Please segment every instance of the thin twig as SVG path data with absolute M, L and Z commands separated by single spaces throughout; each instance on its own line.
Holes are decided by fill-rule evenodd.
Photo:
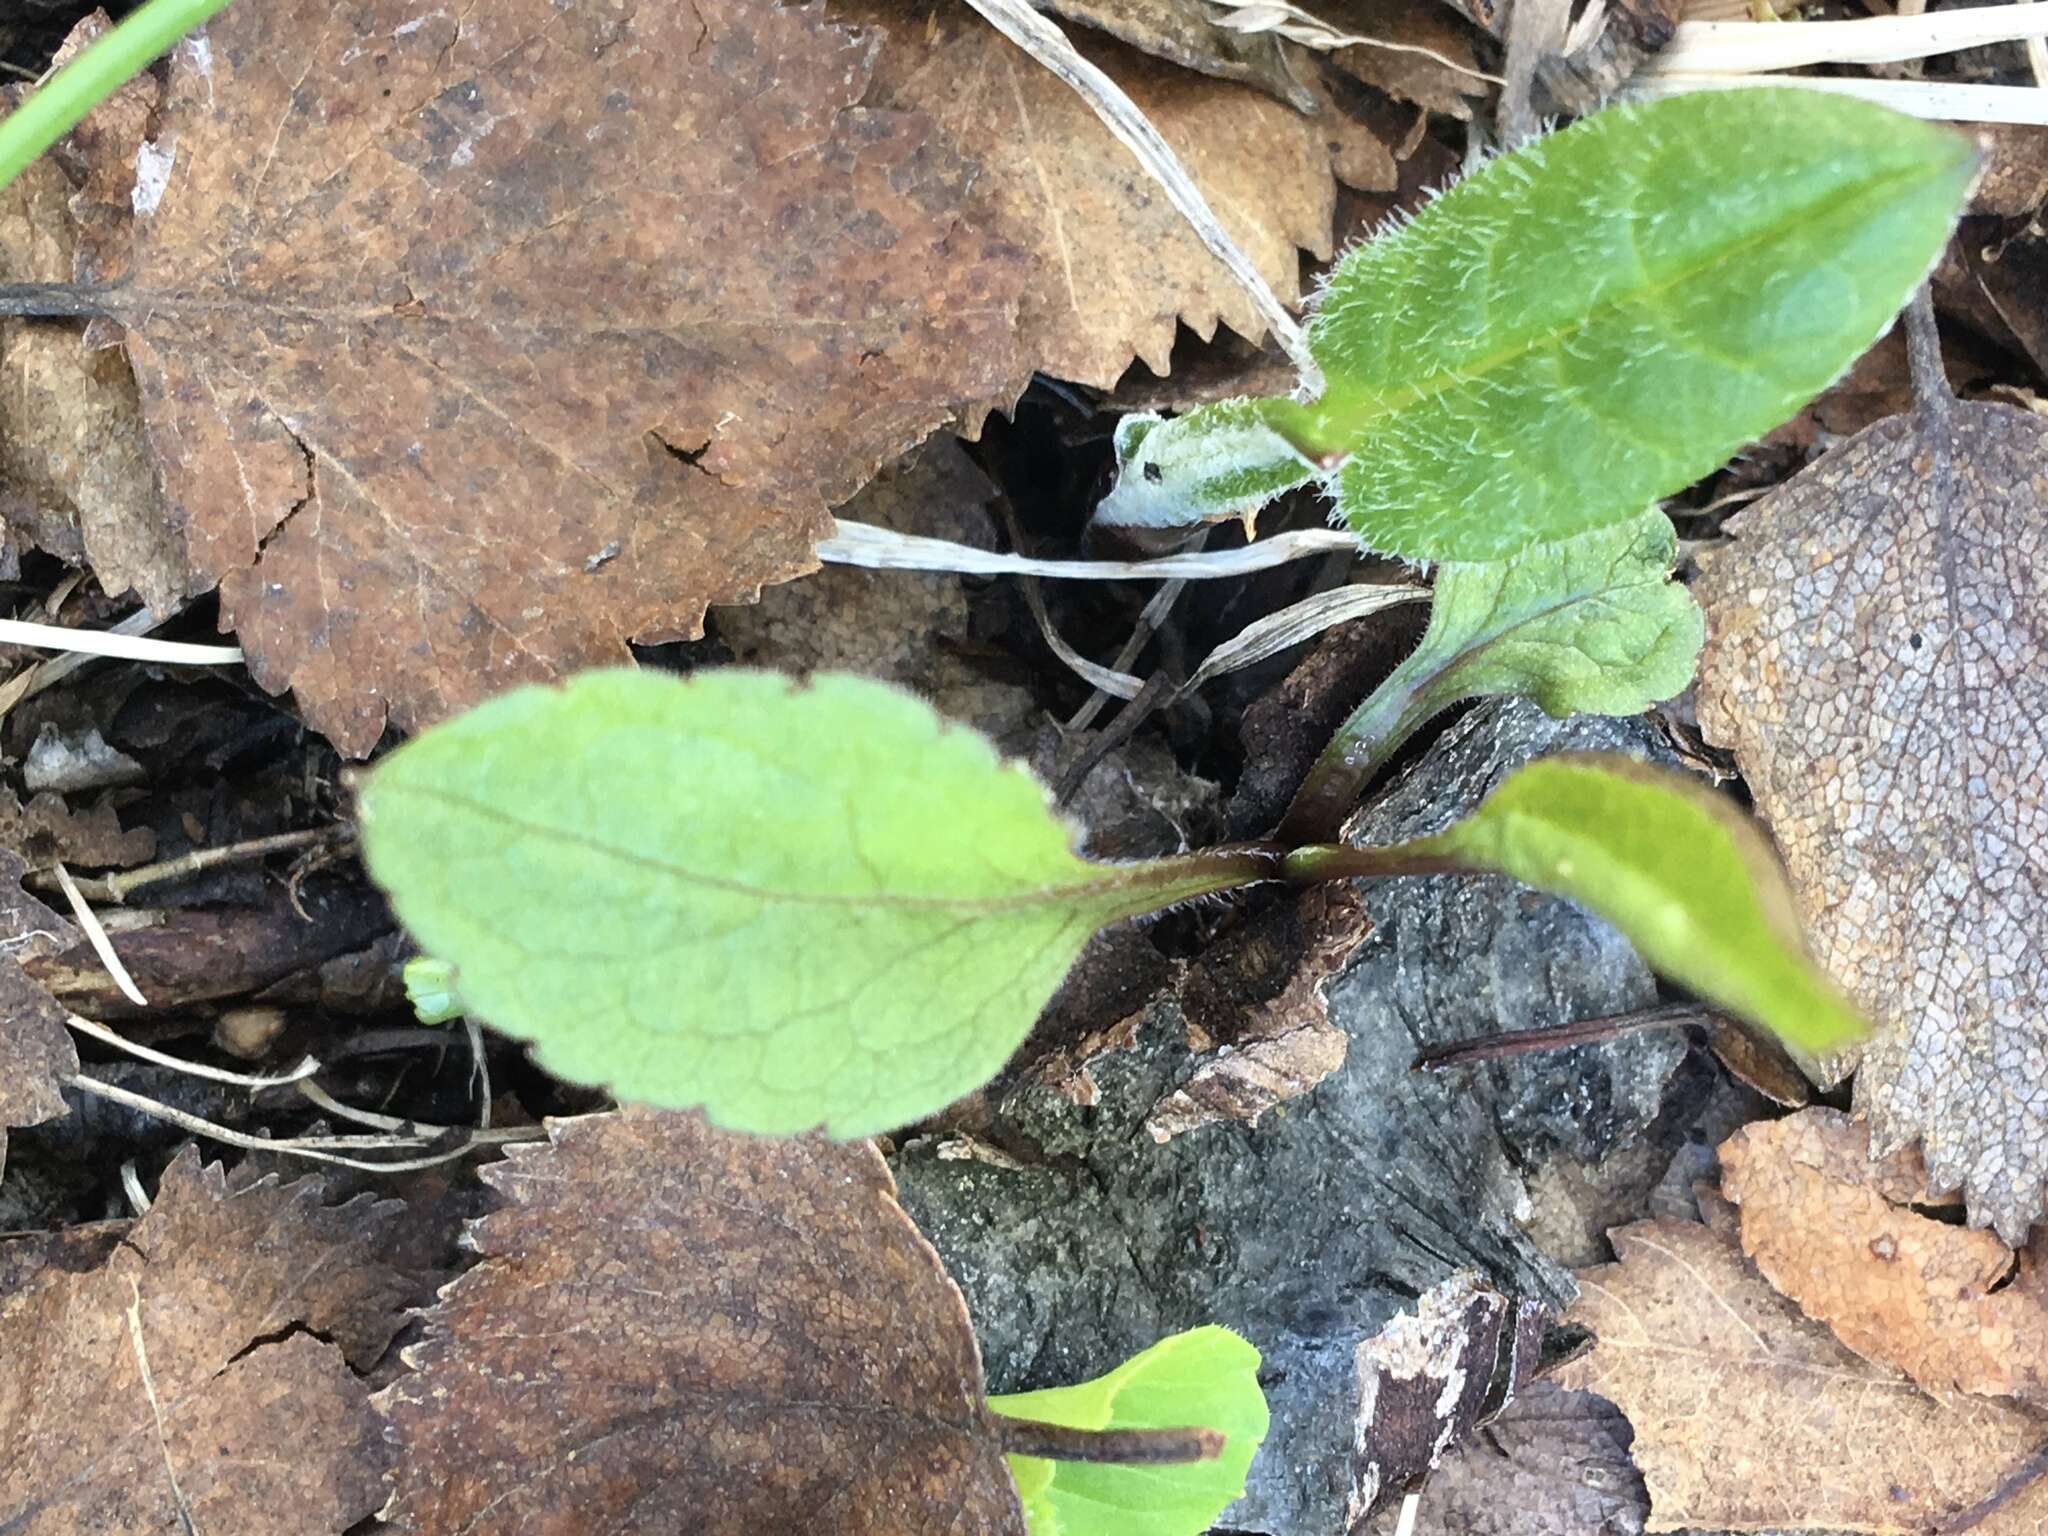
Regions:
M 1147 578 L 1215 579 L 1256 573 L 1298 560 L 1342 552 L 1358 556 L 1363 550 L 1354 534 L 1330 529 L 1293 530 L 1234 549 L 1180 554 L 1136 561 L 1046 560 L 983 550 L 945 540 L 901 533 L 840 518 L 835 535 L 815 548 L 820 560 L 872 569 L 939 571 L 977 575 L 1032 575 L 1057 579 L 1120 580 Z
M 385 1161 L 371 1161 L 328 1152 L 324 1149 L 341 1138 L 268 1139 L 240 1132 L 124 1088 L 81 1074 L 69 1074 L 60 1079 L 66 1086 L 178 1126 L 194 1134 L 249 1150 L 272 1152 L 375 1173 L 395 1173 L 427 1168 L 458 1160 L 481 1147 L 499 1144 L 490 1137 L 471 1137 L 458 1146 L 423 1158 Z M 425 1144 L 420 1138 L 348 1138 L 350 1144 L 368 1144 L 398 1150 Z
M 1320 393 L 1323 382 L 1320 369 L 1309 352 L 1305 334 L 1246 255 L 1221 224 L 1171 148 L 1113 79 L 1080 55 L 1061 30 L 1023 0 L 969 0 L 976 10 L 998 31 L 1073 89 L 1161 187 L 1210 252 L 1230 271 L 1297 368 L 1306 393 Z
M 1176 578 L 1164 582 L 1141 611 L 1129 636 L 1110 667 L 1115 673 L 1127 675 L 1145 646 L 1160 627 L 1187 586 L 1186 578 Z M 1069 733 L 1086 730 L 1111 698 L 1126 695 L 1114 694 L 1097 687 L 1076 713 L 1067 721 L 1065 729 Z
M 385 1115 L 346 1104 L 336 1099 L 314 1082 L 306 1081 L 296 1085 L 298 1092 L 317 1107 L 342 1119 L 401 1136 L 423 1141 L 450 1135 L 465 1135 L 465 1128 Z M 494 1129 L 485 1127 L 468 1136 L 472 1146 L 497 1146 L 540 1139 L 543 1134 L 537 1127 L 517 1127 Z
M 321 1064 L 309 1054 L 291 1071 L 281 1074 L 257 1075 L 245 1074 L 179 1058 L 126 1038 L 99 1022 L 66 1012 L 65 1022 L 72 1030 L 142 1060 L 166 1067 L 188 1076 L 255 1090 L 267 1089 L 296 1083 L 321 1071 Z
M 244 661 L 241 647 L 157 640 L 149 637 L 124 634 L 117 630 L 97 631 L 28 621 L 0 619 L 0 642 L 55 651 L 171 665 L 237 665 Z
M 93 661 L 94 657 L 74 651 L 45 660 L 17 674 L 0 687 L 0 720 L 4 718 L 17 703 L 42 691 Z M 170 615 L 158 617 L 145 608 L 127 616 L 102 634 L 142 634 L 164 622 Z
M 1394 1536 L 1413 1536 L 1416 1527 L 1419 1510 L 1420 1494 L 1415 1492 L 1409 1492 L 1404 1496 L 1397 1520 Z
M 0 316 L 57 319 L 97 319 L 109 317 L 113 312 L 107 304 L 104 290 L 68 283 L 17 283 L 0 285 Z
M 1975 1529 L 2016 1497 L 2048 1474 L 2048 1442 L 2044 1442 L 2007 1475 L 1990 1495 L 1958 1513 L 1936 1528 L 1933 1536 L 1961 1536 Z
M 92 899 L 120 904 L 135 890 L 227 865 L 264 858 L 275 853 L 300 850 L 346 839 L 350 834 L 346 828 L 331 826 L 276 834 L 212 848 L 192 850 L 171 859 L 93 879 L 74 881 L 78 890 Z
M 148 1008 L 149 1002 L 140 991 L 112 944 L 104 928 L 62 862 L 58 861 L 51 867 L 54 877 L 95 953 L 124 996 L 139 1007 Z

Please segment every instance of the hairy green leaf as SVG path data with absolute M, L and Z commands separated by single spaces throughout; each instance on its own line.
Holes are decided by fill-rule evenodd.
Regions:
M 1676 537 L 1667 517 L 1652 509 L 1629 522 L 1539 547 L 1513 560 L 1487 563 L 1446 562 L 1438 569 L 1428 629 L 1417 647 L 1348 720 L 1311 772 L 1283 831 L 1283 839 L 1301 841 L 1339 825 L 1367 783 L 1421 725 L 1458 701 L 1493 695 L 1527 695 L 1557 718 L 1577 712 L 1628 715 L 1681 692 L 1691 681 L 1704 637 L 1704 616 L 1685 588 L 1669 580 L 1676 553 Z
M 1077 1385 L 989 1398 L 989 1407 L 1011 1417 L 1091 1430 L 1152 1429 L 1197 1426 L 1220 1430 L 1228 1437 L 1221 1457 L 1215 1461 L 1143 1467 L 1048 1461 L 1024 1456 L 1009 1457 L 1033 1536 L 1200 1536 L 1243 1491 L 1248 1468 L 1268 1429 L 1268 1409 L 1256 1377 L 1261 1355 L 1251 1344 L 1227 1329 L 1209 1325 L 1163 1339 L 1104 1376 Z
M 1857 100 L 1793 89 L 1750 89 L 1612 107 L 1482 168 L 1400 227 L 1356 249 L 1338 266 L 1310 328 L 1309 345 L 1326 378 L 1316 402 L 1267 400 L 1206 407 L 1142 434 L 1098 516 L 1106 521 L 1166 521 L 1179 491 L 1185 522 L 1215 515 L 1204 499 L 1299 483 L 1330 470 L 1339 513 L 1371 548 L 1418 560 L 1493 561 L 1543 542 L 1634 519 L 1644 506 L 1693 482 L 1816 396 L 1880 335 L 1937 257 L 1975 174 L 1976 152 L 1967 136 Z M 1197 441 L 1222 428 L 1258 462 L 1225 467 Z M 1176 486 L 1168 465 L 1195 465 L 1201 473 Z
M 717 1125 L 762 1133 L 872 1134 L 925 1116 L 990 1079 L 1014 1050 L 1091 932 L 1106 923 L 1244 881 L 1250 856 L 1226 854 L 1108 867 L 1082 861 L 1041 786 L 974 732 L 951 727 L 911 695 L 857 677 L 821 676 L 802 686 L 776 675 L 731 669 L 679 678 L 630 670 L 585 673 L 564 687 L 516 690 L 425 733 L 378 764 L 360 791 L 361 831 L 367 865 L 425 951 L 452 966 L 463 1009 L 494 1028 L 528 1041 L 550 1071 L 642 1104 L 703 1109 Z
M 1469 818 L 1438 834 L 1385 848 L 1314 847 L 1288 855 L 1288 874 L 1292 879 L 1415 872 L 1418 868 L 1503 873 L 1535 888 L 1573 899 L 1619 928 L 1652 967 L 1709 1001 L 1762 1025 L 1799 1047 L 1814 1051 L 1837 1048 L 1866 1032 L 1865 1020 L 1809 957 L 1781 865 L 1754 822 L 1725 798 L 1684 775 L 1616 756 L 1588 754 L 1541 759 L 1512 774 Z

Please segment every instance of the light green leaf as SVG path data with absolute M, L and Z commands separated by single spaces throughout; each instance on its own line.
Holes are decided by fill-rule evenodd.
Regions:
M 1011 1417 L 1091 1430 L 1202 1427 L 1220 1430 L 1228 1437 L 1221 1458 L 1211 1462 L 1139 1467 L 1047 1461 L 1030 1457 L 1009 1457 L 1033 1536 L 1200 1536 L 1229 1504 L 1242 1496 L 1248 1468 L 1268 1429 L 1268 1409 L 1256 1378 L 1261 1356 L 1251 1344 L 1225 1328 L 1208 1326 L 1165 1338 L 1104 1376 L 1083 1384 L 989 1398 L 990 1408 Z
M 1969 137 L 1862 101 L 1794 89 L 1744 89 L 1612 107 L 1482 168 L 1399 227 L 1356 249 L 1337 267 L 1310 327 L 1309 345 L 1327 380 L 1317 401 L 1257 400 L 1204 407 L 1133 442 L 1101 518 L 1165 522 L 1177 494 L 1189 522 L 1332 469 L 1338 511 L 1371 548 L 1416 560 L 1477 562 L 1509 558 L 1533 544 L 1618 524 L 1704 475 L 1815 397 L 1881 334 L 1939 254 L 1974 177 L 1977 155 Z M 1200 470 L 1177 484 L 1176 463 Z
M 1143 412 L 1122 417 L 1114 434 L 1119 478 L 1092 514 L 1094 523 L 1108 526 L 1165 528 L 1250 517 L 1279 495 L 1320 476 L 1320 469 L 1300 455 L 1266 420 L 1283 402 L 1238 399 L 1215 403 L 1170 420 Z
M 455 971 L 448 963 L 422 956 L 411 959 L 403 966 L 402 977 L 408 999 L 422 1025 L 437 1025 L 462 1017 L 465 1009 L 455 989 Z
M 360 792 L 361 833 L 367 865 L 424 951 L 454 966 L 462 1003 L 474 1018 L 526 1041 L 550 1071 L 645 1105 L 703 1109 L 719 1126 L 762 1133 L 874 1134 L 933 1112 L 991 1078 L 1017 1046 L 1088 936 L 1101 925 L 1245 880 L 1249 855 L 1212 854 L 1148 864 L 1097 866 L 1080 859 L 1040 785 L 975 733 L 949 726 L 914 697 L 858 677 L 820 676 L 803 686 L 777 675 L 729 669 L 681 679 L 649 671 L 592 672 L 560 688 L 520 689 L 429 731 L 378 764 Z
M 1541 759 L 1512 774 L 1470 817 L 1439 834 L 1383 849 L 1308 848 L 1288 856 L 1289 877 L 1408 873 L 1424 860 L 1444 869 L 1503 873 L 1535 888 L 1573 899 L 1615 925 L 1653 968 L 1701 996 L 1811 1052 L 1837 1048 L 1866 1032 L 1865 1020 L 1809 957 L 1782 869 L 1756 824 L 1729 801 L 1685 775 L 1616 756 L 1588 754 Z
M 1451 705 L 1476 697 L 1517 694 L 1532 698 L 1556 718 L 1579 712 L 1628 715 L 1682 692 L 1691 682 L 1704 636 L 1704 616 L 1685 588 L 1669 580 L 1677 542 L 1668 518 L 1654 509 L 1626 523 L 1544 545 L 1508 562 L 1446 563 L 1438 569 L 1428 627 L 1419 645 L 1346 722 L 1309 775 L 1283 835 L 1339 825 L 1369 781 L 1419 727 Z
M 1815 397 L 1882 333 L 1938 257 L 1976 172 L 1977 152 L 1965 134 L 1852 99 L 1788 88 L 1700 93 L 1603 111 L 1486 167 L 1340 267 L 1319 307 L 1309 341 L 1329 383 L 1322 401 L 1300 411 L 1300 447 L 1350 454 L 1336 481 L 1339 512 L 1372 548 L 1421 560 L 1496 560 L 1539 542 L 1622 521 L 1704 475 Z

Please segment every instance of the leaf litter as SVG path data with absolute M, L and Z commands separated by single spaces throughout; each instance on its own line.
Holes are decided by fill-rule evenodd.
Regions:
M 2048 586 L 2048 420 L 2005 406 L 1947 400 L 1873 426 L 1731 520 L 1732 548 L 1704 557 L 1698 591 L 1712 626 L 1701 669 L 1698 715 L 1709 739 L 1730 746 L 1784 857 L 1816 955 L 1877 1021 L 1869 1043 L 1822 1065 L 1828 1079 L 1857 1068 L 1856 1102 L 1872 1121 L 1880 1154 L 1918 1138 L 1935 1188 L 1964 1190 L 1971 1214 L 2018 1247 L 2048 1194 L 2048 780 L 2041 748 L 2048 711 Z
M 524 1149 L 483 1175 L 506 1202 L 473 1229 L 481 1262 L 446 1289 L 428 1316 L 426 1340 L 405 1352 L 412 1370 L 379 1398 L 399 1453 L 386 1519 L 400 1532 L 566 1536 L 596 1528 L 687 1529 L 713 1536 L 790 1529 L 826 1536 L 1024 1536 L 1023 1514 L 982 1395 L 982 1368 L 962 1298 L 897 1202 L 889 1172 L 870 1144 L 741 1138 L 677 1113 L 624 1112 L 551 1123 L 549 1145 Z
M 314 47 L 303 93 L 286 99 L 265 55 L 306 50 L 305 6 L 235 6 L 177 59 L 149 155 L 170 177 L 146 218 L 131 214 L 132 147 L 156 108 L 141 87 L 68 146 L 79 273 L 126 280 L 128 332 L 156 445 L 194 434 L 160 462 L 174 515 L 137 489 L 136 454 L 98 453 L 47 479 L 36 544 L 156 603 L 217 580 L 266 687 L 295 689 L 306 717 L 353 753 L 501 686 L 695 631 L 702 609 L 804 571 L 834 504 L 928 433 L 1011 403 L 1031 367 L 1107 389 L 1135 357 L 1163 371 L 1177 329 L 1259 331 L 1248 307 L 1085 110 L 1031 65 L 971 99 L 941 62 L 982 70 L 1006 47 L 971 19 L 859 4 L 827 13 L 727 0 L 697 16 L 595 20 L 564 23 L 518 5 L 463 19 L 378 0 Z M 952 1291 L 867 1150 L 737 1143 L 676 1116 L 572 1120 L 486 1177 L 506 1201 L 476 1232 L 482 1260 L 432 1310 L 430 1336 L 382 1399 L 396 1445 L 359 1440 L 362 1371 L 384 1347 L 409 1280 L 375 1264 L 351 1324 L 314 1303 L 202 1379 L 201 1427 L 299 1408 L 324 1506 L 310 1512 L 209 1461 L 175 1412 L 120 1443 L 149 1519 L 311 1531 L 348 1525 L 398 1456 L 390 1519 L 423 1532 L 474 1515 L 540 1464 L 533 1529 L 582 1529 L 594 1497 L 658 1520 L 689 1488 L 727 1497 L 717 1457 L 762 1443 L 758 1420 L 702 1444 L 645 1409 L 676 1355 L 718 1365 L 725 1314 L 673 1323 L 630 1284 L 650 1252 L 718 1268 L 746 1249 L 702 1237 L 771 1161 L 797 1186 L 831 1178 L 845 1254 L 894 1253 L 915 1280 L 884 1295 L 851 1258 L 863 1328 L 915 1313 L 943 1324 L 898 1357 L 974 1442 L 981 1369 Z M 2029 1421 L 2001 1404 L 1922 1400 L 1774 1299 L 1720 1232 L 1674 1279 L 1632 1228 L 1615 1238 L 1624 1263 L 1586 1281 L 1630 1297 L 1629 1321 L 1742 1315 L 1769 1359 L 1697 1356 L 1651 1372 L 1609 1339 L 1588 1358 L 1626 1404 L 1664 1523 L 1848 1521 L 1868 1491 L 1868 1532 L 1947 1514 L 2018 1466 Z M 1773 1162 L 1819 1134 L 1805 1116 L 1745 1132 L 1725 1157 L 1745 1236 L 1774 1281 L 1847 1340 L 1938 1389 L 2036 1391 L 2032 1258 L 1914 1211 L 1904 1183 L 1857 1164 L 1859 1130 L 1829 1122 L 1826 1158 Z M 1392 185 L 1388 147 L 1282 108 L 1301 51 L 1263 37 L 1247 71 L 1181 7 L 1065 6 L 1153 49 L 1219 75 L 1256 74 L 1269 95 L 1187 75 L 1113 43 L 1086 43 L 1151 111 L 1285 297 L 1297 297 L 1300 255 L 1330 250 L 1333 172 Z M 1508 1486 L 1548 1488 L 1563 1531 L 1632 1518 L 1627 1426 L 1592 1397 L 1537 1385 L 1424 1485 L 1422 1529 L 1490 1530 L 1501 1496 L 1459 1490 L 1490 1445 Z M 1158 1104 L 1176 1134 L 1255 1136 L 1343 1061 L 1343 1036 L 1326 1021 L 1327 961 L 1364 931 L 1333 913 L 1330 950 L 1287 955 L 1264 1003 Z M 1934 1445 L 1961 1457 L 1939 1486 L 1857 1484 L 1865 1457 L 1792 1489 L 1779 1427 L 1850 1401 L 1814 1395 L 1801 1358 L 1862 1387 L 1850 1433 L 1895 1456 Z M 145 1307 L 150 1275 L 109 1232 L 60 1263 L 0 1266 L 0 1340 L 66 1286 L 89 1312 L 129 1277 L 158 1388 L 191 1365 Z M 76 1058 L 53 1001 L 1 959 L 0 1120 L 57 1114 Z M 957 654 L 988 646 L 987 603 L 947 587 L 946 632 L 831 637 L 826 646 L 964 693 L 978 685 Z M 951 1463 L 847 1454 L 820 1434 L 775 1443 L 796 1478 L 851 1460 L 895 1520 L 964 1496 Z M 67 334 L 30 326 L 49 379 L 78 377 L 108 441 L 141 433 L 112 352 L 48 344 Z M 513 1414 L 589 1349 L 599 1382 L 568 1440 L 606 1422 L 642 1456 L 560 1464 L 561 1403 Z M 130 1238 L 200 1229 L 194 1210 L 252 1199 L 184 1153 Z M 1395 95 L 1464 116 L 1473 78 L 1354 48 L 1338 61 Z M 88 813 L 32 801 L 9 834 L 128 858 L 109 801 Z M 593 283 L 578 263 L 672 251 L 684 223 L 661 208 L 720 209 L 663 288 Z M 1491 60 L 1449 13 L 1380 4 L 1329 13 L 1353 26 L 1382 22 L 1469 63 Z M 933 442 L 918 493 L 980 505 L 993 459 Z M 1620 1490 L 1554 1489 L 1556 1439 L 1517 1439 L 1522 1423 L 1569 1436 Z M 735 617 L 730 632 L 772 662 L 814 645 L 795 585 L 793 639 Z M 535 326 L 587 284 L 614 313 L 625 295 L 646 321 L 629 337 L 585 313 Z M 162 541 L 150 563 L 124 551 L 84 513 L 93 497 Z M 705 333 L 701 305 L 744 306 L 776 339 Z M 955 1458 L 992 1521 L 1012 1514 L 973 1444 Z M 68 930 L 10 883 L 12 935 Z M 2048 1518 L 2024 1491 L 1980 1529 L 2035 1530 Z M 75 430 L 68 384 L 46 383 L 38 403 L 58 436 Z M 229 1219 L 214 1228 L 217 1256 L 269 1248 Z M 1769 1447 L 1747 1507 L 1716 1479 L 1756 1463 Z M 124 1312 L 104 1362 L 140 1355 Z M 817 251 L 825 234 L 845 237 L 801 272 L 780 248 Z M 758 1507 L 733 1498 L 731 1530 L 758 1528 Z M 1655 1394 L 1691 1388 L 1681 1423 Z M 1719 1423 L 1721 1393 L 1758 1404 Z M 692 127 L 655 131 L 678 103 Z M 600 84 L 631 99 L 593 109 Z M 482 1425 L 492 1463 L 467 1454 Z M 764 89 L 733 100 L 734 72 Z M 1912 1235 L 1889 1260 L 1870 1244 Z M 1062 258 L 1090 279 L 1058 285 Z
M 330 1207 L 318 1177 L 287 1185 L 269 1178 L 240 1189 L 189 1147 L 165 1169 L 154 1204 L 97 1266 L 81 1272 L 45 1270 L 0 1302 L 0 1436 L 10 1451 L 0 1466 L 0 1528 L 30 1536 L 187 1530 L 304 1536 L 342 1532 L 378 1508 L 389 1454 L 365 1384 L 351 1368 L 372 1366 L 400 1327 L 419 1282 L 385 1263 L 381 1248 L 403 1205 L 367 1195 Z
M 207 52 L 175 54 L 156 142 L 171 163 L 159 200 L 135 220 L 133 259 L 107 304 L 122 323 L 171 515 L 266 688 L 291 688 L 307 718 L 349 755 L 366 754 L 389 722 L 412 730 L 507 685 L 626 655 L 625 642 L 695 635 L 705 608 L 809 570 L 832 504 L 941 424 L 972 425 L 1017 394 L 1027 369 L 1011 338 L 1023 259 L 988 232 L 965 165 L 918 114 L 858 108 L 881 41 L 761 0 L 618 13 L 525 0 L 455 17 L 420 0 L 385 0 L 335 13 L 323 0 L 232 7 L 209 27 Z M 304 55 L 297 79 L 272 61 Z

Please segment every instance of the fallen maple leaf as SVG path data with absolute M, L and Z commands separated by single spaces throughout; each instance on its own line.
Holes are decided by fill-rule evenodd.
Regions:
M 1720 1146 L 1724 1194 L 1740 1207 L 1742 1247 L 1770 1282 L 1861 1356 L 1897 1367 L 1933 1394 L 1958 1390 L 2048 1405 L 2048 1230 L 2043 1228 L 2019 1256 L 1990 1233 L 1957 1227 L 1917 1212 L 1915 1204 L 1935 1204 L 1917 1155 L 1905 1148 L 1878 1163 L 1870 1159 L 1866 1127 L 1834 1109 L 1812 1108 L 1785 1119 L 1746 1126 Z
M 981 1363 L 960 1293 L 895 1200 L 889 1173 L 871 1144 L 760 1140 L 713 1130 L 691 1115 L 630 1112 L 551 1122 L 549 1146 L 522 1147 L 483 1175 L 508 1201 L 473 1229 L 483 1262 L 444 1290 L 423 1343 L 405 1352 L 415 1370 L 379 1396 L 401 1454 L 385 1519 L 421 1535 L 688 1529 L 695 1536 L 791 1531 L 821 1536 L 1024 1536 L 1023 1513 L 984 1400 Z
M 1937 1401 L 1888 1368 L 1861 1360 L 1772 1289 L 1730 1242 L 1696 1223 L 1659 1219 L 1620 1228 L 1609 1234 L 1621 1262 L 1579 1273 L 1582 1297 L 1563 1319 L 1593 1329 L 1596 1347 L 1555 1374 L 1559 1386 L 1600 1393 L 1621 1408 L 1635 1429 L 1634 1457 L 1651 1493 L 1649 1531 L 1819 1529 L 1883 1536 L 1925 1536 L 1929 1528 L 1991 1494 L 2048 1434 L 2048 1423 L 2023 1410 L 1973 1398 Z M 1976 1536 L 2037 1536 L 2048 1527 L 2048 1483 L 2036 1483 L 1973 1530 Z
M 967 10 L 932 12 L 904 0 L 833 0 L 833 16 L 885 29 L 887 36 L 869 99 L 874 104 L 929 112 L 981 166 L 999 230 L 1033 258 L 1018 323 L 1025 355 L 1045 373 L 1107 390 L 1137 356 L 1157 375 L 1168 373 L 1177 322 L 1208 340 L 1219 322 L 1255 342 L 1265 331 L 1252 304 L 1155 183 L 1073 90 Z M 1299 250 L 1329 256 L 1336 194 L 1325 124 L 1243 86 L 1195 74 L 1105 40 L 1077 36 L 1079 51 L 1115 78 L 1175 151 L 1223 224 L 1284 303 L 1300 299 Z
M 1856 1085 L 1881 1153 L 1919 1136 L 1933 1186 L 1964 1189 L 1971 1214 L 2018 1246 L 2048 1191 L 2048 770 L 2041 747 L 2048 713 L 2048 475 L 2048 421 L 2006 407 L 1943 401 L 1870 428 L 1732 520 L 1733 548 L 1704 559 L 1696 590 L 1711 619 L 1699 690 L 1699 723 L 1713 740 L 1731 746 L 1781 850 L 1818 957 L 1875 1020 Z M 1853 1058 L 1825 1063 L 1824 1076 L 1843 1076 Z
M 44 1269 L 0 1310 L 0 1528 L 15 1536 L 125 1535 L 170 1531 L 295 1536 L 342 1532 L 376 1510 L 388 1455 L 367 1391 L 344 1357 L 370 1364 L 402 1323 L 414 1284 L 380 1258 L 384 1237 L 401 1208 L 368 1196 L 326 1207 L 318 1178 L 283 1186 L 271 1178 L 231 1194 L 219 1165 L 205 1166 L 190 1147 L 165 1169 L 155 1202 L 98 1267 L 79 1273 Z
M 1012 337 L 1022 257 L 980 230 L 966 211 L 970 171 L 916 114 L 856 110 L 879 42 L 825 23 L 821 10 L 741 0 L 621 8 L 513 0 L 461 11 L 429 0 L 284 0 L 230 8 L 173 58 L 150 186 L 137 186 L 133 263 L 104 303 L 124 327 L 166 496 L 263 685 L 294 690 L 308 718 L 353 756 L 374 746 L 388 719 L 409 730 L 517 682 L 627 655 L 626 642 L 697 634 L 704 608 L 809 570 L 832 504 L 939 425 L 1009 403 L 1029 371 Z

